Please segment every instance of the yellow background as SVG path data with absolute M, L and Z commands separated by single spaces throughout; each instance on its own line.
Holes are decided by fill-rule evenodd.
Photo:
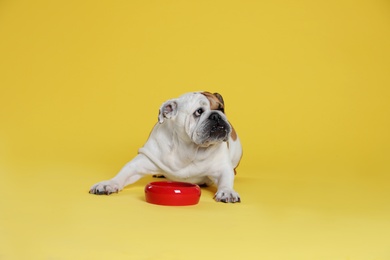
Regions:
M 321 259 L 390 259 L 390 139 L 390 5 L 388 1 L 353 0 L 309 1 L 202 1 L 2 1 L 0 8 L 0 259 Z M 225 100 L 227 114 L 240 136 L 244 147 L 244 156 L 234 186 L 243 199 L 241 204 L 223 204 L 212 201 L 214 188 L 203 189 L 200 204 L 189 207 L 164 207 L 148 204 L 144 200 L 143 187 L 153 178 L 146 178 L 117 194 L 107 197 L 87 194 L 92 183 L 114 176 L 121 167 L 136 154 L 157 119 L 158 108 L 165 100 L 193 90 L 220 92 Z

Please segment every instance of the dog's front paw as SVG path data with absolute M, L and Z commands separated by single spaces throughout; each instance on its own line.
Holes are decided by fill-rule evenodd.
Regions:
M 120 190 L 119 184 L 114 181 L 110 180 L 106 181 L 103 181 L 92 186 L 89 192 L 90 194 L 103 195 L 109 195 L 112 193 L 118 193 L 121 189 Z
M 241 202 L 239 194 L 232 189 L 219 189 L 216 193 L 214 197 L 214 199 L 218 202 L 222 202 L 226 203 L 230 202 L 232 203 Z

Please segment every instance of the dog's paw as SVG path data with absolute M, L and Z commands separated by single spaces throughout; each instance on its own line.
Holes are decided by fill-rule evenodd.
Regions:
M 230 202 L 232 203 L 241 202 L 239 194 L 232 189 L 219 189 L 216 193 L 214 197 L 214 199 L 218 202 L 222 202 L 226 203 Z
M 90 194 L 103 195 L 109 195 L 113 193 L 117 193 L 121 190 L 118 183 L 115 182 L 111 180 L 107 180 L 109 181 L 103 181 L 92 186 L 89 192 Z

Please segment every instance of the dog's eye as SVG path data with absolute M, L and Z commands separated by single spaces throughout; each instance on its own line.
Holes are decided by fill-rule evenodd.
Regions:
M 197 118 L 198 117 L 205 111 L 201 108 L 200 108 L 194 112 L 194 114 Z

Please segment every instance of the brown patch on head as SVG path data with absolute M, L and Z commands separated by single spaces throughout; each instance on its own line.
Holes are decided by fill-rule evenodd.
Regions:
M 224 108 L 224 102 L 222 97 L 219 93 L 215 93 L 213 94 L 209 92 L 204 92 L 200 93 L 203 94 L 209 100 L 210 104 L 210 109 L 213 110 L 218 110 L 224 113 L 225 113 Z

